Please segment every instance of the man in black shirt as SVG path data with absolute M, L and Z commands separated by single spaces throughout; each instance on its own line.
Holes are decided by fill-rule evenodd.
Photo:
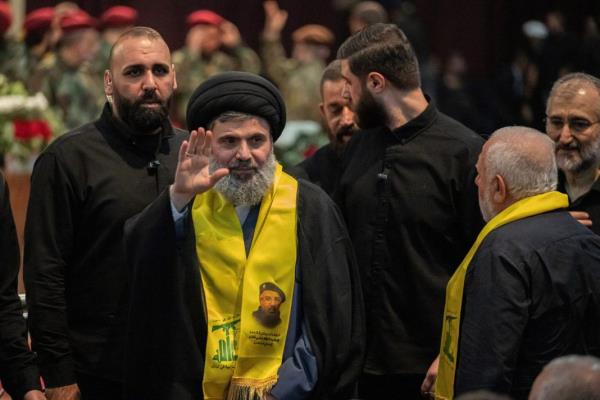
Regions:
M 354 135 L 345 152 L 340 186 L 335 195 L 345 217 L 363 276 L 367 315 L 367 357 L 360 389 L 361 398 L 420 398 L 420 386 L 431 360 L 436 356 L 440 341 L 445 288 L 448 280 L 466 253 L 482 225 L 474 182 L 476 161 L 483 143 L 482 138 L 461 124 L 438 112 L 421 90 L 418 63 L 412 47 L 402 31 L 392 24 L 374 24 L 349 38 L 339 49 L 338 54 L 347 86 L 345 94 L 357 115 L 358 125 L 365 130 Z
M 598 172 L 600 167 L 600 79 L 584 73 L 573 73 L 565 76 L 556 81 L 552 88 L 548 101 L 546 112 L 546 133 L 556 142 L 556 156 L 559 169 L 559 190 L 568 195 L 573 216 L 597 234 L 600 234 L 600 184 Z
M 48 399 L 75 400 L 81 395 L 85 399 L 117 399 L 122 397 L 122 371 L 128 291 L 127 286 L 127 266 L 122 242 L 124 221 L 143 210 L 161 191 L 172 183 L 177 161 L 177 151 L 186 134 L 172 127 L 168 119 L 168 106 L 176 85 L 169 49 L 159 33 L 149 28 L 137 27 L 125 32 L 113 46 L 109 60 L 110 69 L 104 74 L 104 88 L 108 103 L 97 121 L 82 126 L 62 136 L 50 145 L 38 159 L 34 168 L 25 235 L 25 278 L 33 349 L 39 356 L 39 366 L 46 385 Z
M 0 339 L 0 380 L 5 389 L 16 399 L 35 400 L 46 399 L 41 390 L 38 368 L 35 363 L 36 359 L 35 355 L 29 350 L 27 342 L 27 331 L 22 312 L 21 302 L 17 292 L 17 284 L 20 260 L 19 248 L 15 226 L 10 205 L 8 186 L 5 181 L 4 176 L 0 171 Z M 4 398 L 2 389 L 0 389 L 0 399 Z
M 345 82 L 341 74 L 341 64 L 340 60 L 334 60 L 326 68 L 321 79 L 320 89 L 322 101 L 319 105 L 322 118 L 328 132 L 330 143 L 322 147 L 313 155 L 294 167 L 290 168 L 290 173 L 298 178 L 306 179 L 318 185 L 331 196 L 337 184 L 341 167 L 341 155 L 347 143 L 358 129 L 354 119 L 355 114 L 349 107 L 348 99 L 343 97 L 342 94 Z

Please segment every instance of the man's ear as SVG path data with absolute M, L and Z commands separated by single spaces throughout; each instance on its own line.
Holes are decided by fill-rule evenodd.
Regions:
M 326 117 L 325 116 L 325 109 L 324 104 L 322 101 L 319 105 L 320 114 L 323 119 L 324 121 Z
M 386 81 L 385 77 L 381 74 L 377 72 L 371 72 L 367 74 L 366 82 L 366 86 L 373 94 L 380 93 L 384 90 L 386 85 Z
M 500 175 L 496 175 L 493 179 L 492 184 L 493 194 L 492 198 L 494 202 L 498 204 L 502 204 L 506 201 L 508 197 L 508 193 L 506 184 L 503 177 Z
M 109 70 L 105 70 L 104 75 L 103 83 L 104 85 L 104 91 L 106 96 L 112 96 L 113 92 L 113 83 L 111 74 Z
M 176 74 L 175 65 L 173 64 L 172 63 L 171 67 L 173 71 L 173 90 L 175 90 L 177 89 L 177 85 Z

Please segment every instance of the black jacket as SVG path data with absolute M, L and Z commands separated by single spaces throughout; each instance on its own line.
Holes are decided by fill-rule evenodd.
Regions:
M 18 275 L 20 263 L 20 256 L 15 227 L 11 210 L 8 188 L 3 176 L 0 172 L 0 379 L 7 392 L 11 394 L 14 399 L 21 399 L 27 391 L 41 388 L 38 369 L 35 363 L 35 355 L 29 351 L 27 341 L 27 331 L 20 300 L 18 296 Z
M 206 337 L 206 327 L 200 277 L 191 216 L 186 219 L 186 238 L 181 242 L 176 242 L 168 192 L 165 192 L 142 213 L 126 223 L 126 237 L 128 259 L 132 268 L 131 290 L 132 294 L 126 363 L 126 399 L 171 399 L 175 400 L 202 399 L 202 383 Z M 364 313 L 357 269 L 350 241 L 339 212 L 325 193 L 313 185 L 301 180 L 299 184 L 298 209 L 298 253 L 302 283 L 302 310 L 312 348 L 318 362 L 318 381 L 312 399 L 347 399 L 362 366 L 364 350 Z
M 99 120 L 76 129 L 60 137 L 41 154 L 34 167 L 25 234 L 25 258 L 24 269 L 33 349 L 38 353 L 41 372 L 48 387 L 62 386 L 76 382 L 75 371 L 117 381 L 121 380 L 127 304 L 127 270 L 122 242 L 124 220 L 138 213 L 173 181 L 180 143 L 187 135 L 167 124 L 160 135 L 136 135 L 113 118 L 110 108 L 106 106 Z
M 483 224 L 474 180 L 476 175 L 475 164 L 484 140 L 467 128 L 439 112 L 430 104 L 424 112 L 398 129 L 391 131 L 385 128 L 359 132 L 353 136 L 344 155 L 343 171 L 339 187 L 334 195 L 346 220 L 363 278 L 364 295 L 368 311 L 367 318 L 368 346 L 365 372 L 375 374 L 424 374 L 439 351 L 446 284 L 470 247 Z
M 554 358 L 570 354 L 589 354 L 600 357 L 600 238 L 563 211 L 557 211 L 530 217 L 507 224 L 494 230 L 484 239 L 469 266 L 466 274 L 455 385 L 455 395 L 478 389 L 486 389 L 501 393 L 509 393 L 514 399 L 526 399 L 533 382 L 544 366 Z

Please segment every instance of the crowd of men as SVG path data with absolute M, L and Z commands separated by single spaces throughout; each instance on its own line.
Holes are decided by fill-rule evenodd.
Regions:
M 189 14 L 186 47 L 173 53 L 157 30 L 135 25 L 135 10 L 117 6 L 103 15 L 107 43 L 102 63 L 90 56 L 99 50 L 94 19 L 71 5 L 29 13 L 25 23 L 45 25 L 54 53 L 38 72 L 39 89 L 54 97 L 69 130 L 46 147 L 33 168 L 25 234 L 23 267 L 29 318 L 24 320 L 17 292 L 19 250 L 5 182 L 0 182 L 0 377 L 4 388 L 0 399 L 220 399 L 411 399 L 430 398 L 600 399 L 600 201 L 597 196 L 600 165 L 600 79 L 585 73 L 570 73 L 553 82 L 547 103 L 545 133 L 523 126 L 503 127 L 487 137 L 440 112 L 423 89 L 418 58 L 406 34 L 394 24 L 380 22 L 381 7 L 368 1 L 357 9 L 369 17 L 337 50 L 334 61 L 325 66 L 333 39 L 326 27 L 307 25 L 294 32 L 294 57 L 287 59 L 279 41 L 288 14 L 273 1 L 266 1 L 262 51 L 274 62 L 261 77 L 260 57 L 244 46 L 236 27 L 209 9 Z M 291 118 L 322 118 L 330 142 L 300 164 L 284 167 L 275 159 L 274 144 Z M 100 92 L 85 91 L 83 73 Z

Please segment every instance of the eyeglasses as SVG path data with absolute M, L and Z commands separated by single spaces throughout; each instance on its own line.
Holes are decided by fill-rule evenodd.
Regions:
M 573 117 L 567 118 L 566 123 L 563 118 L 559 117 L 545 117 L 544 120 L 546 127 L 556 131 L 562 130 L 566 124 L 568 125 L 570 130 L 574 133 L 581 133 L 585 131 L 593 125 L 600 122 L 600 120 L 596 121 L 590 121 L 584 118 L 578 117 Z

